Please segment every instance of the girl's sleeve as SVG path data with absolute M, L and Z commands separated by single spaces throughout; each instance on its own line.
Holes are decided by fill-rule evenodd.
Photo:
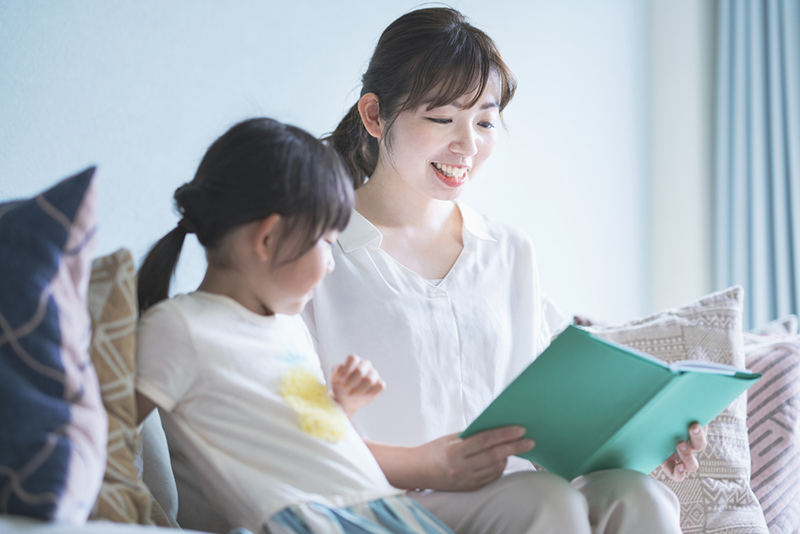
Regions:
M 137 345 L 136 349 L 138 370 L 136 389 L 161 408 L 170 412 L 187 393 L 196 379 L 198 371 L 196 354 L 188 331 L 178 310 L 167 304 L 155 307 L 140 319 L 137 329 Z

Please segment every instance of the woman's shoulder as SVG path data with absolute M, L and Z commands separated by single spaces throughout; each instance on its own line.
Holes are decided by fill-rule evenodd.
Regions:
M 486 215 L 459 201 L 458 206 L 462 215 L 464 229 L 479 239 L 495 243 L 500 247 L 517 251 L 521 249 L 533 249 L 531 237 L 522 229 L 514 225 L 496 218 L 490 215 Z

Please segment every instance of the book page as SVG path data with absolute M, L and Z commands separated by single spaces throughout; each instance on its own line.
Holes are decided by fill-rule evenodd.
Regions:
M 713 362 L 693 360 L 674 361 L 670 366 L 675 372 L 696 372 L 718 374 L 729 376 L 733 376 L 739 373 L 750 373 L 750 371 L 745 369 L 741 369 L 725 364 Z

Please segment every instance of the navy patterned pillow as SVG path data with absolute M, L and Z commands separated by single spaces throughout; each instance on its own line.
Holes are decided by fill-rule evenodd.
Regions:
M 87 306 L 87 292 L 96 231 L 94 180 L 95 168 L 89 168 L 31 199 L 0 204 L 0 513 L 31 516 L 50 520 L 78 523 L 85 522 L 98 494 L 105 469 L 107 422 L 94 369 L 89 356 L 90 322 Z

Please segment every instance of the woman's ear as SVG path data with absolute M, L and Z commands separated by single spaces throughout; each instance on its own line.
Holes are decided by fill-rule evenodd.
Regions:
M 271 261 L 276 249 L 281 226 L 280 224 L 281 218 L 280 214 L 274 213 L 256 223 L 253 234 L 251 234 L 256 255 L 260 260 L 267 261 Z
M 357 105 L 360 116 L 365 127 L 369 134 L 377 139 L 381 138 L 383 131 L 384 122 L 380 119 L 379 98 L 373 93 L 367 93 L 360 98 Z

